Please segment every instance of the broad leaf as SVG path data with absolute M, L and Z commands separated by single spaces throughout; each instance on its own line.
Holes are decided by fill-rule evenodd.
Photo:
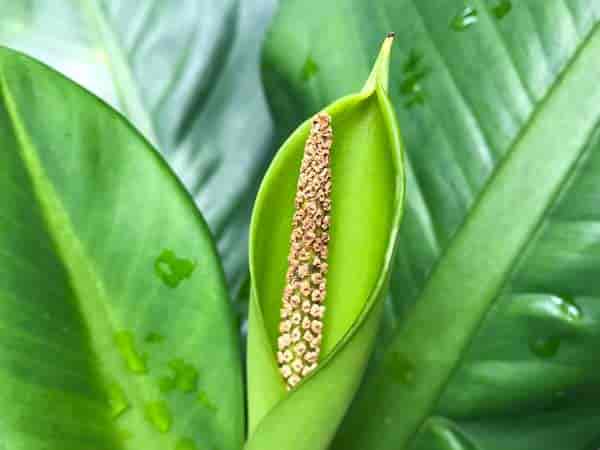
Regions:
M 24 450 L 141 449 L 153 450 L 211 448 L 239 450 L 243 437 L 243 404 L 237 336 L 229 307 L 223 273 L 207 227 L 186 191 L 158 155 L 124 118 L 95 97 L 47 67 L 11 50 L 0 49 L 0 165 L 1 171 L 0 210 L 0 379 L 1 443 L 8 449 Z
M 258 79 L 258 53 L 264 30 L 275 5 L 275 0 L 146 0 L 127 1 L 107 0 L 0 0 L 0 44 L 25 52 L 61 71 L 123 112 L 161 151 L 197 201 L 217 241 L 230 285 L 237 289 L 247 271 L 247 231 L 251 207 L 257 185 L 271 153 L 271 124 Z
M 397 108 L 408 154 L 407 217 L 403 224 L 386 329 L 368 377 L 341 430 L 334 448 L 352 449 L 477 450 L 586 450 L 598 447 L 600 423 L 598 361 L 600 302 L 598 211 L 600 160 L 600 91 L 597 86 L 600 69 L 600 4 L 593 0 L 454 1 L 386 0 L 378 2 L 341 0 L 328 2 L 290 0 L 282 6 L 266 46 L 264 75 L 269 97 L 281 126 L 285 129 L 346 91 L 358 87 L 383 31 L 396 31 L 399 48 L 392 63 L 391 95 Z

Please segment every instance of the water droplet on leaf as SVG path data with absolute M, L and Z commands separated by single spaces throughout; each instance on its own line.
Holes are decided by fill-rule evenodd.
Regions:
M 205 391 L 198 391 L 197 398 L 198 403 L 199 403 L 206 408 L 212 411 L 216 411 L 217 409 L 216 405 L 213 404 L 209 399 Z
M 550 358 L 556 355 L 559 349 L 560 345 L 560 339 L 557 337 L 538 337 L 530 339 L 529 346 L 532 352 L 536 355 L 541 358 Z
M 132 333 L 128 331 L 122 331 L 115 334 L 115 340 L 118 348 L 125 362 L 128 369 L 132 372 L 138 374 L 143 374 L 147 372 L 146 361 L 146 356 L 139 353 L 135 346 L 135 341 Z
M 497 19 L 501 19 L 505 17 L 511 10 L 512 8 L 512 4 L 511 0 L 500 0 L 497 4 L 492 7 L 492 12 Z
M 169 368 L 173 371 L 173 376 L 166 376 L 159 379 L 159 389 L 164 393 L 177 389 L 185 393 L 194 392 L 196 389 L 198 382 L 199 374 L 197 369 L 192 365 L 179 358 L 171 360 L 168 364 Z
M 111 413 L 111 418 L 116 419 L 129 409 L 130 405 L 128 400 L 122 388 L 117 383 L 113 383 L 108 386 L 108 397 Z
M 183 258 L 178 258 L 172 250 L 165 249 L 155 261 L 154 268 L 157 275 L 166 285 L 172 288 L 176 288 L 184 279 L 188 279 L 194 271 L 196 267 L 196 262 L 194 261 Z
M 397 352 L 393 352 L 387 361 L 387 366 L 388 372 L 396 382 L 407 385 L 413 384 L 415 380 L 415 367 L 405 356 Z
M 566 297 L 553 297 L 552 299 L 558 306 L 561 312 L 569 319 L 573 320 L 580 319 L 582 315 L 581 309 L 579 307 L 572 298 Z
M 319 70 L 318 66 L 311 56 L 308 56 L 305 61 L 302 68 L 301 75 L 301 79 L 304 81 L 308 81 L 312 78 L 317 74 Z
M 410 107 L 419 104 L 423 104 L 425 99 L 422 89 L 421 81 L 427 74 L 427 69 L 422 65 L 423 55 L 413 49 L 409 54 L 403 66 L 403 76 L 399 87 L 401 95 L 405 98 L 405 106 Z
M 175 359 L 169 362 L 169 367 L 173 370 L 175 383 L 176 387 L 183 392 L 191 392 L 196 390 L 198 379 L 198 372 L 195 367 L 181 359 Z
M 170 392 L 175 389 L 175 382 L 174 378 L 168 376 L 164 376 L 159 379 L 159 388 L 162 393 L 166 393 Z
M 170 430 L 172 422 L 172 416 L 168 406 L 165 401 L 155 401 L 147 404 L 145 408 L 145 416 L 147 421 L 158 431 L 162 433 L 166 433 Z
M 456 16 L 452 19 L 451 24 L 451 28 L 457 31 L 463 31 L 475 24 L 478 20 L 478 14 L 476 9 L 470 6 L 465 6 L 462 10 L 458 12 Z
M 158 333 L 155 332 L 151 332 L 146 335 L 145 339 L 145 342 L 154 344 L 155 343 L 160 343 L 164 341 L 165 337 L 162 335 Z

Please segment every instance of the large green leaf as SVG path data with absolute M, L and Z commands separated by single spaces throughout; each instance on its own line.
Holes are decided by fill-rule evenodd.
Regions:
M 258 71 L 258 53 L 264 30 L 274 8 L 276 0 L 23 0 L 0 0 L 0 44 L 22 51 L 46 63 L 70 77 L 120 110 L 152 141 L 156 144 L 197 201 L 217 241 L 230 285 L 237 289 L 247 271 L 247 231 L 252 203 L 259 179 L 271 155 L 271 124 L 260 86 Z
M 598 124 L 600 117 L 600 4 L 594 0 L 453 1 L 389 0 L 342 0 L 327 2 L 290 0 L 283 4 L 266 45 L 264 75 L 270 101 L 284 128 L 359 84 L 377 47 L 377 37 L 386 31 L 395 30 L 399 47 L 392 64 L 391 95 L 397 108 L 408 154 L 407 217 L 403 224 L 386 330 L 364 386 L 339 434 L 335 448 L 351 449 L 482 450 L 586 450 L 598 447 L 600 423 L 598 361 L 600 306 L 600 279 L 596 274 L 600 253 L 598 202 L 600 195 L 600 146 Z
M 67 79 L 39 63 L 11 50 L 0 49 L 0 186 L 0 274 L 0 442 L 8 449 L 22 450 L 143 449 L 153 450 L 211 448 L 239 450 L 243 437 L 243 402 L 237 335 L 229 307 L 223 273 L 207 227 L 190 198 L 158 154 L 118 113 Z

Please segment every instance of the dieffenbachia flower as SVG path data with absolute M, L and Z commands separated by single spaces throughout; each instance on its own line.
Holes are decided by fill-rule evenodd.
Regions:
M 300 126 L 281 147 L 264 178 L 255 204 L 250 235 L 250 264 L 252 281 L 248 346 L 249 449 L 263 450 L 326 449 L 358 386 L 376 335 L 402 211 L 404 184 L 401 140 L 393 109 L 387 95 L 389 57 L 393 36 L 388 36 L 367 82 L 359 93 L 345 97 L 328 106 Z

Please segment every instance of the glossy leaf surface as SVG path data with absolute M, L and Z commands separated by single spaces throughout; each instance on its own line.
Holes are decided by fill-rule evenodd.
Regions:
M 188 194 L 153 148 L 116 111 L 53 70 L 12 50 L 0 49 L 0 165 L 1 171 L 0 210 L 0 408 L 2 415 L 0 439 L 5 448 L 29 450 L 134 449 L 194 449 L 201 448 L 240 449 L 243 437 L 243 407 L 237 336 L 229 307 L 223 273 L 207 227 Z
M 275 5 L 275 0 L 138 0 L 134 1 L 102 0 L 0 0 L 0 44 L 22 51 L 48 64 L 90 90 L 121 111 L 158 147 L 192 194 L 207 220 L 219 247 L 230 286 L 237 290 L 247 271 L 247 231 L 251 209 L 259 179 L 271 155 L 271 125 L 258 77 L 258 54 L 264 31 Z
M 285 285 L 296 190 L 306 141 L 311 124 L 310 120 L 303 123 L 282 146 L 262 182 L 253 215 L 251 231 L 250 263 L 252 279 L 248 347 L 249 449 L 326 449 L 361 379 L 378 327 L 400 220 L 404 195 L 404 179 L 400 137 L 393 111 L 386 92 L 389 55 L 392 38 L 387 38 L 368 82 L 360 93 L 344 97 L 325 108 L 331 119 L 333 142 L 331 150 L 331 168 L 333 188 L 331 195 L 331 221 L 327 277 L 326 310 L 323 324 L 320 362 L 316 370 L 290 393 L 286 391 L 284 381 L 277 367 L 276 350 L 283 290 Z
M 397 109 L 407 148 L 407 216 L 403 224 L 392 284 L 392 297 L 376 358 L 362 389 L 333 447 L 342 449 L 481 450 L 586 450 L 598 447 L 599 425 L 597 361 L 600 280 L 595 276 L 598 257 L 598 176 L 600 92 L 596 84 L 600 71 L 600 10 L 597 2 L 588 0 L 435 2 L 431 1 L 361 1 L 303 2 L 291 0 L 283 5 L 266 45 L 264 75 L 270 101 L 284 129 L 356 85 L 368 71 L 368 60 L 376 51 L 379 33 L 395 30 L 399 49 L 391 63 L 390 94 Z

